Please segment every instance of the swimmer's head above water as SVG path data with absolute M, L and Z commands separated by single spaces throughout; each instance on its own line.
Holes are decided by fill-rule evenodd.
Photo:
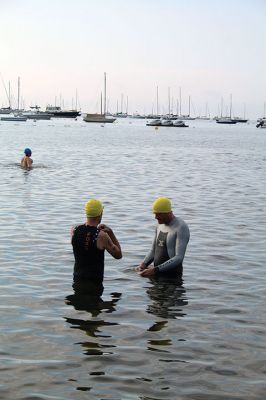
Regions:
M 166 224 L 170 223 L 174 216 L 173 215 L 171 202 L 168 198 L 164 197 L 159 197 L 153 202 L 152 206 L 152 210 L 159 224 Z
M 30 157 L 32 154 L 32 152 L 30 148 L 25 148 L 24 153 L 27 157 Z
M 154 201 L 152 206 L 152 210 L 154 214 L 159 213 L 167 213 L 172 211 L 172 207 L 171 202 L 168 198 L 164 197 L 159 197 Z
M 102 203 L 98 200 L 94 199 L 90 199 L 85 205 L 85 211 L 87 218 L 93 218 L 101 216 L 103 211 L 103 207 Z

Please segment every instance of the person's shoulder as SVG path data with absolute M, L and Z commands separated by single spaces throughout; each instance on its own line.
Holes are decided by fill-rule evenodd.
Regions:
M 85 226 L 84 224 L 77 224 L 79 225 L 74 225 L 72 229 L 73 234 L 74 233 L 78 231 L 79 230 L 83 229 Z
M 177 227 L 184 228 L 188 228 L 188 225 L 182 218 L 178 217 L 175 216 L 173 220 L 173 225 L 175 225 Z

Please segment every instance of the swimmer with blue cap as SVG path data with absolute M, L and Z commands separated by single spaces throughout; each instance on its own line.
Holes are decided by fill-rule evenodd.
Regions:
M 25 156 L 22 158 L 21 162 L 21 166 L 24 168 L 31 168 L 33 161 L 31 157 L 32 153 L 32 152 L 30 148 L 25 148 L 24 152 Z

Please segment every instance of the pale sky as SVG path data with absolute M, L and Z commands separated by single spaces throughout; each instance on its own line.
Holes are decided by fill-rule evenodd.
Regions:
M 0 0 L 0 106 L 8 104 L 4 87 L 10 83 L 15 103 L 17 96 L 17 77 L 21 78 L 21 97 L 26 108 L 36 103 L 45 108 L 47 104 L 60 103 L 70 109 L 75 102 L 76 88 L 82 112 L 99 112 L 100 93 L 103 88 L 103 75 L 107 72 L 107 94 L 109 109 L 114 112 L 121 109 L 121 99 L 123 94 L 123 112 L 128 97 L 128 112 L 150 113 L 156 110 L 156 86 L 159 93 L 159 112 L 168 111 L 168 92 L 175 110 L 181 87 L 183 113 L 188 113 L 188 99 L 191 95 L 191 114 L 205 114 L 206 104 L 212 117 L 217 114 L 223 97 L 224 110 L 229 109 L 231 93 L 234 115 L 242 116 L 246 107 L 246 117 L 255 118 L 263 116 L 266 99 L 266 0 L 93 0 Z

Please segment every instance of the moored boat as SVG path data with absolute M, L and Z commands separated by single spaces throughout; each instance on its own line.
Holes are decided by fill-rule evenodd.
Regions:
M 24 116 L 28 118 L 28 119 L 39 120 L 49 120 L 53 117 L 52 116 L 51 114 L 46 112 L 40 111 L 40 107 L 36 105 L 37 106 L 31 106 L 30 109 L 32 110 L 29 110 L 22 112 L 22 116 Z
M 170 127 L 168 126 L 173 126 L 173 121 L 168 119 L 162 119 L 161 122 L 161 126 L 165 126 Z
M 103 113 L 102 110 L 102 94 L 101 97 L 101 113 L 88 113 L 84 116 L 83 120 L 86 122 L 91 123 L 112 123 L 117 119 L 110 117 L 109 118 L 106 114 L 106 73 L 104 73 L 104 104 Z
M 8 116 L 4 117 L 1 117 L 1 121 L 8 121 L 23 122 L 27 121 L 27 117 L 23 116 Z
M 83 120 L 86 122 L 97 123 L 112 123 L 117 119 L 110 117 L 106 116 L 105 114 L 100 114 L 96 113 L 92 114 L 88 113 L 84 116 Z
M 81 112 L 76 110 L 62 110 L 61 107 L 48 105 L 46 108 L 46 113 L 50 114 L 52 118 L 75 118 L 81 115 Z
M 156 119 L 151 121 L 150 121 L 145 125 L 148 126 L 161 126 L 161 121 L 160 119 Z
M 0 114 L 9 114 L 13 112 L 11 111 L 13 111 L 11 107 L 4 107 L 0 108 Z
M 262 120 L 260 120 L 258 124 L 255 126 L 258 128 L 266 128 L 266 120 L 265 122 L 262 118 Z
M 222 118 L 217 118 L 216 121 L 216 123 L 223 124 L 234 124 L 238 123 L 234 120 L 230 118 L 226 117 L 220 117 Z
M 233 116 L 232 121 L 235 121 L 237 123 L 245 123 L 249 120 L 244 118 L 238 117 L 234 117 Z
M 176 127 L 189 127 L 189 126 L 185 124 L 182 120 L 177 120 L 173 121 L 173 126 Z

